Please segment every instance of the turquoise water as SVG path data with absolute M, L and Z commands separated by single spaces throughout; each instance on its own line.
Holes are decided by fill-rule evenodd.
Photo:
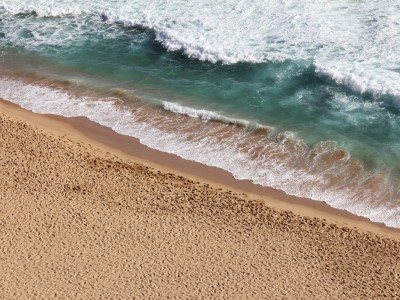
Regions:
M 169 139 L 158 143 L 147 141 L 150 146 L 232 171 L 235 176 L 282 189 L 289 193 L 326 201 L 333 205 L 393 226 L 400 224 L 398 177 L 400 165 L 400 60 L 394 52 L 400 40 L 399 9 L 396 5 L 385 11 L 381 2 L 359 4 L 349 1 L 321 5 L 306 1 L 303 5 L 276 4 L 266 13 L 263 1 L 246 4 L 227 1 L 222 5 L 201 1 L 174 3 L 160 1 L 155 5 L 145 5 L 139 1 L 117 1 L 92 4 L 88 1 L 63 1 L 48 5 L 38 0 L 27 5 L 21 1 L 0 1 L 0 54 L 2 58 L 0 96 L 17 102 L 26 98 L 21 104 L 39 112 L 50 112 L 67 115 L 76 114 L 79 110 L 52 104 L 53 98 L 72 98 L 76 101 L 102 101 L 107 104 L 119 97 L 115 106 L 121 116 L 140 114 L 136 107 L 146 105 L 146 124 L 147 132 L 132 119 L 121 125 L 104 111 L 101 117 L 87 107 L 79 112 L 117 130 L 140 138 L 145 144 L 151 126 L 161 131 L 163 126 L 150 119 L 164 118 L 162 122 L 177 123 L 175 132 L 167 126 Z M 214 129 L 212 120 L 232 129 Z M 186 131 L 191 131 L 190 139 L 182 131 L 186 121 Z M 188 152 L 188 142 L 199 151 Z M 263 134 L 255 133 L 256 128 L 267 128 Z M 221 130 L 229 131 L 229 139 L 220 134 Z M 25 95 L 22 88 L 14 89 L 17 84 L 27 87 Z M 58 96 L 50 96 L 52 88 Z M 60 87 L 60 81 L 69 83 Z

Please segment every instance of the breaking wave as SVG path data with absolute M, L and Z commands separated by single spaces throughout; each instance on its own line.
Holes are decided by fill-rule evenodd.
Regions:
M 145 0 L 129 1 L 122 1 L 117 5 L 105 0 L 93 1 L 83 0 L 79 4 L 66 0 L 62 0 L 52 3 L 42 0 L 33 0 L 28 2 L 20 0 L 3 0 L 0 4 L 0 14 L 11 16 L 12 20 L 4 18 L 1 23 L 4 38 L 0 39 L 0 44 L 13 44 L 34 49 L 39 45 L 63 45 L 67 42 L 74 43 L 87 32 L 99 30 L 99 36 L 124 34 L 114 29 L 114 25 L 131 26 L 150 29 L 154 32 L 155 40 L 162 44 L 168 51 L 180 51 L 190 58 L 216 63 L 233 64 L 240 62 L 263 63 L 271 61 L 304 60 L 315 65 L 317 75 L 326 77 L 357 92 L 378 95 L 390 95 L 398 98 L 400 94 L 400 61 L 397 51 L 400 40 L 400 8 L 388 0 L 363 3 L 344 1 L 303 1 L 296 3 L 289 1 L 267 1 L 259 0 L 246 3 L 230 0 L 222 2 L 193 0 L 182 2 L 157 1 L 151 5 Z M 98 21 L 111 25 L 113 30 L 96 28 Z M 35 18 L 46 18 L 45 22 L 35 22 Z M 52 23 L 46 27 L 46 21 Z

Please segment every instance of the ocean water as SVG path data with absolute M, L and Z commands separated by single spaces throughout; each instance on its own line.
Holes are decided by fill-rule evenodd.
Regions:
M 227 170 L 237 178 L 280 189 L 289 194 L 311 198 L 394 227 L 400 226 L 400 5 L 392 1 L 240 1 L 234 0 L 214 1 L 198 0 L 174 1 L 112 0 L 62 0 L 56 1 L 30 0 L 0 0 L 0 96 L 38 113 L 52 113 L 67 116 L 85 116 L 120 133 L 136 137 L 148 146 Z

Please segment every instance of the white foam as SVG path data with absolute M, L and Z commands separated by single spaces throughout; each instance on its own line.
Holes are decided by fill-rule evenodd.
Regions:
M 400 81 L 400 74 L 396 72 L 384 72 L 385 74 L 379 77 L 375 76 L 371 76 L 363 70 L 353 68 L 350 72 L 343 70 L 342 66 L 330 67 L 319 63 L 315 63 L 316 71 L 317 75 L 330 77 L 332 79 L 338 84 L 343 85 L 361 94 L 368 93 L 375 95 L 391 95 L 400 99 L 400 85 L 398 84 Z M 373 74 L 372 70 L 369 74 Z M 379 70 L 373 70 L 376 72 Z
M 177 114 L 185 115 L 194 118 L 199 118 L 203 120 L 210 121 L 219 121 L 226 124 L 235 124 L 237 125 L 255 129 L 259 129 L 263 128 L 269 131 L 273 131 L 272 127 L 266 126 L 255 122 L 251 122 L 243 119 L 229 118 L 215 112 L 203 109 L 197 109 L 189 107 L 176 103 L 166 101 L 162 101 L 162 106 L 165 110 L 173 112 Z
M 0 78 L 0 97 L 11 101 L 37 113 L 52 113 L 65 116 L 84 116 L 121 134 L 137 137 L 144 145 L 163 151 L 176 154 L 184 158 L 224 169 L 232 173 L 237 179 L 249 179 L 258 184 L 281 189 L 290 194 L 327 202 L 331 206 L 347 210 L 355 214 L 369 218 L 374 222 L 384 222 L 387 226 L 400 227 L 400 207 L 398 201 L 399 188 L 391 185 L 384 174 L 376 174 L 361 170 L 355 173 L 349 173 L 351 161 L 349 156 L 345 155 L 333 164 L 329 163 L 329 156 L 337 151 L 333 143 L 321 143 L 310 149 L 300 141 L 296 141 L 291 133 L 282 133 L 268 140 L 260 139 L 249 144 L 248 138 L 251 133 L 243 132 L 225 136 L 218 135 L 218 131 L 213 132 L 210 127 L 199 128 L 198 138 L 189 140 L 184 133 L 188 122 L 175 122 L 176 131 L 171 132 L 149 121 L 136 121 L 135 112 L 117 105 L 110 99 L 97 100 L 89 98 L 78 98 L 64 91 L 17 81 L 6 78 Z M 219 117 L 211 112 L 179 108 L 179 106 L 168 104 L 180 113 L 197 118 Z M 331 184 L 342 172 L 344 175 L 341 181 Z M 262 154 L 254 156 L 253 150 L 263 149 Z M 371 180 L 374 180 L 373 187 L 380 186 L 372 191 L 369 187 Z M 248 150 L 242 151 L 241 145 L 251 146 Z
M 35 12 L 39 16 L 75 16 L 77 19 L 90 16 L 104 16 L 109 23 L 118 22 L 150 28 L 155 31 L 157 40 L 171 51 L 181 50 L 190 57 L 213 62 L 221 61 L 228 64 L 240 62 L 257 62 L 292 60 L 307 60 L 316 64 L 316 70 L 319 75 L 327 76 L 359 92 L 369 92 L 373 94 L 390 94 L 398 97 L 400 88 L 399 72 L 400 68 L 400 58 L 397 53 L 400 42 L 400 7 L 393 4 L 391 0 L 361 2 L 344 0 L 334 1 L 324 0 L 320 1 L 306 0 L 302 2 L 262 0 L 239 2 L 235 0 L 218 1 L 202 0 L 176 1 L 149 1 L 139 0 L 111 2 L 107 0 L 85 1 L 60 0 L 54 3 L 46 0 L 2 0 L 0 6 L 10 14 Z M 41 44 L 56 44 L 77 43 L 82 36 L 82 31 L 95 29 L 93 24 L 89 24 L 89 29 L 84 26 L 68 26 L 66 18 L 36 23 L 29 18 L 14 19 L 7 24 L 7 20 L 2 20 L 7 39 L 17 45 L 28 46 L 35 50 Z M 16 28 L 30 29 L 37 34 L 35 39 L 21 39 Z M 54 30 L 54 26 L 59 27 L 53 34 L 45 34 Z M 45 26 L 49 22 L 51 26 Z

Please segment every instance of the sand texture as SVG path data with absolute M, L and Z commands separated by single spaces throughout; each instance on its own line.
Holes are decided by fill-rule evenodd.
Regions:
M 134 162 L 65 135 L 43 130 L 26 121 L 17 120 L 0 112 L 0 299 L 400 299 L 400 242 L 387 237 L 343 227 L 319 219 L 300 216 L 288 211 L 281 211 L 268 207 L 264 202 L 251 200 L 245 196 Z

